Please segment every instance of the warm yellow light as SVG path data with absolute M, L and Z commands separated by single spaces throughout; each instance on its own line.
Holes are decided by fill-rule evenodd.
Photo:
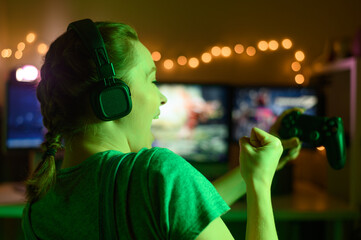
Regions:
M 188 63 L 191 68 L 195 68 L 199 66 L 199 60 L 196 58 L 194 57 L 188 60 L 190 61 Z
M 1 56 L 4 58 L 9 58 L 12 54 L 12 50 L 10 49 L 3 49 L 1 53 Z
M 152 53 L 152 57 L 153 61 L 158 62 L 156 61 L 160 61 L 161 57 L 161 53 L 159 51 L 155 51 Z
M 244 46 L 241 44 L 236 44 L 234 48 L 234 51 L 238 54 L 242 54 L 244 51 Z
M 215 56 L 220 56 L 221 52 L 221 48 L 217 46 L 214 46 L 211 50 L 212 55 Z
M 249 46 L 248 48 L 247 46 L 246 52 L 248 56 L 254 56 L 256 54 L 256 50 L 253 46 Z
M 299 62 L 295 61 L 296 62 L 293 62 L 291 66 L 292 70 L 296 72 L 300 71 L 301 67 L 301 64 Z
M 305 59 L 305 54 L 301 51 L 297 51 L 295 54 L 295 56 L 296 60 L 301 62 L 302 61 Z
M 17 59 L 21 59 L 23 55 L 22 51 L 19 50 L 15 52 L 15 58 Z
M 301 74 L 297 74 L 295 77 L 295 82 L 298 84 L 303 84 L 305 79 L 304 80 L 304 76 Z
M 174 62 L 172 60 L 168 59 L 167 58 L 164 62 L 164 67 L 169 70 L 170 69 L 172 69 L 174 65 Z
M 269 49 L 273 51 L 277 50 L 279 46 L 279 43 L 275 40 L 271 40 L 269 43 Z
M 187 63 L 187 58 L 184 56 L 179 56 L 177 60 L 178 64 L 182 66 L 186 65 Z
M 267 42 L 262 40 L 262 42 L 261 40 L 258 44 L 258 48 L 262 51 L 266 51 L 268 48 L 268 43 Z
M 7 56 L 7 49 L 3 49 L 1 52 L 1 56 L 2 58 L 6 58 Z
M 203 53 L 201 57 L 202 61 L 205 63 L 209 63 L 212 59 L 212 55 L 209 53 Z
M 23 51 L 25 48 L 25 43 L 24 42 L 20 42 L 19 44 L 18 42 L 17 48 L 19 51 Z
M 292 46 L 292 41 L 289 39 L 284 39 L 282 42 L 282 46 L 286 49 L 290 49 Z
M 227 57 L 229 57 L 231 54 L 232 53 L 231 48 L 230 48 L 226 46 L 224 47 L 222 47 L 221 52 L 222 56 Z
M 38 46 L 37 50 L 39 54 L 43 55 L 47 53 L 46 52 L 48 51 L 48 46 L 44 43 L 40 43 Z
M 35 41 L 36 35 L 33 33 L 29 33 L 26 37 L 26 41 L 29 43 L 31 43 Z
M 325 149 L 325 147 L 324 146 L 321 146 L 317 147 L 317 150 L 322 151 L 326 150 Z

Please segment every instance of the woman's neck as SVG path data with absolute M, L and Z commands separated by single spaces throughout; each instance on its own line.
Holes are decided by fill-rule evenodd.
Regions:
M 125 136 L 120 135 L 116 141 L 95 136 L 94 135 L 90 137 L 85 135 L 77 136 L 73 137 L 71 141 L 65 142 L 65 148 L 64 159 L 61 167 L 62 169 L 72 167 L 77 165 L 81 163 L 91 156 L 97 153 L 109 150 L 116 150 L 125 153 L 131 152 L 128 142 Z

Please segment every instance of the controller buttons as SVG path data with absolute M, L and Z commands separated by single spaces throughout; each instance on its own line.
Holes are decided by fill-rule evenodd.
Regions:
M 299 132 L 300 131 L 296 128 L 292 128 L 289 130 L 290 136 L 298 136 Z
M 335 126 L 336 124 L 337 123 L 333 120 L 329 120 L 328 125 L 331 126 Z
M 338 132 L 338 128 L 336 127 L 334 127 L 331 129 L 332 133 L 337 133 Z
M 320 137 L 320 133 L 317 131 L 312 131 L 309 135 L 311 141 L 317 141 Z

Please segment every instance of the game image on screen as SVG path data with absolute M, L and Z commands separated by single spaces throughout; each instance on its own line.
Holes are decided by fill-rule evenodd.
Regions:
M 152 129 L 155 140 L 152 147 L 162 147 L 167 148 L 178 154 L 189 161 L 200 162 L 223 162 L 227 160 L 228 152 L 229 128 L 230 109 L 229 104 L 227 87 L 217 86 L 177 84 L 159 84 L 159 89 L 168 99 L 167 103 L 160 107 L 161 113 L 159 119 L 153 120 Z
M 237 88 L 234 93 L 232 116 L 232 139 L 235 141 L 244 136 L 249 136 L 252 128 L 255 127 L 268 131 L 279 115 L 285 110 L 290 108 L 297 107 L 306 109 L 305 114 L 312 115 L 317 115 L 317 107 L 318 99 L 315 90 L 304 88 Z
M 7 87 L 7 106 L 6 147 L 10 149 L 25 148 L 39 148 L 44 139 L 45 131 L 42 121 L 42 117 L 40 109 L 40 104 L 36 97 L 36 86 L 23 83 L 9 85 Z

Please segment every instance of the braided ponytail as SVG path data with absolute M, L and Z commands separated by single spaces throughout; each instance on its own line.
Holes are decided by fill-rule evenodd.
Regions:
M 43 196 L 54 186 L 56 179 L 56 169 L 55 154 L 61 147 L 61 140 L 68 144 L 75 135 L 96 132 L 101 121 L 95 117 L 91 109 L 89 98 L 89 93 L 96 83 L 100 81 L 97 76 L 97 72 L 96 67 L 91 55 L 80 39 L 74 31 L 67 31 L 56 39 L 50 46 L 41 69 L 41 80 L 37 87 L 37 97 L 40 103 L 44 126 L 47 128 L 48 132 L 45 137 L 45 141 L 42 146 L 44 151 L 43 159 L 27 182 L 27 193 L 28 201 L 32 202 L 37 200 Z M 136 32 L 130 26 L 120 23 L 98 22 L 96 24 L 103 38 L 108 54 L 109 58 L 117 72 L 116 77 L 124 81 L 131 87 L 131 82 L 126 78 L 129 71 L 136 63 L 136 58 L 134 52 L 134 43 L 139 40 Z
M 61 135 L 53 135 L 50 131 L 45 135 L 46 141 L 42 145 L 44 151 L 43 156 L 41 161 L 32 175 L 27 181 L 27 196 L 29 203 L 37 200 L 47 193 L 55 184 L 56 178 L 56 169 L 55 156 L 58 149 L 62 148 L 61 143 Z

